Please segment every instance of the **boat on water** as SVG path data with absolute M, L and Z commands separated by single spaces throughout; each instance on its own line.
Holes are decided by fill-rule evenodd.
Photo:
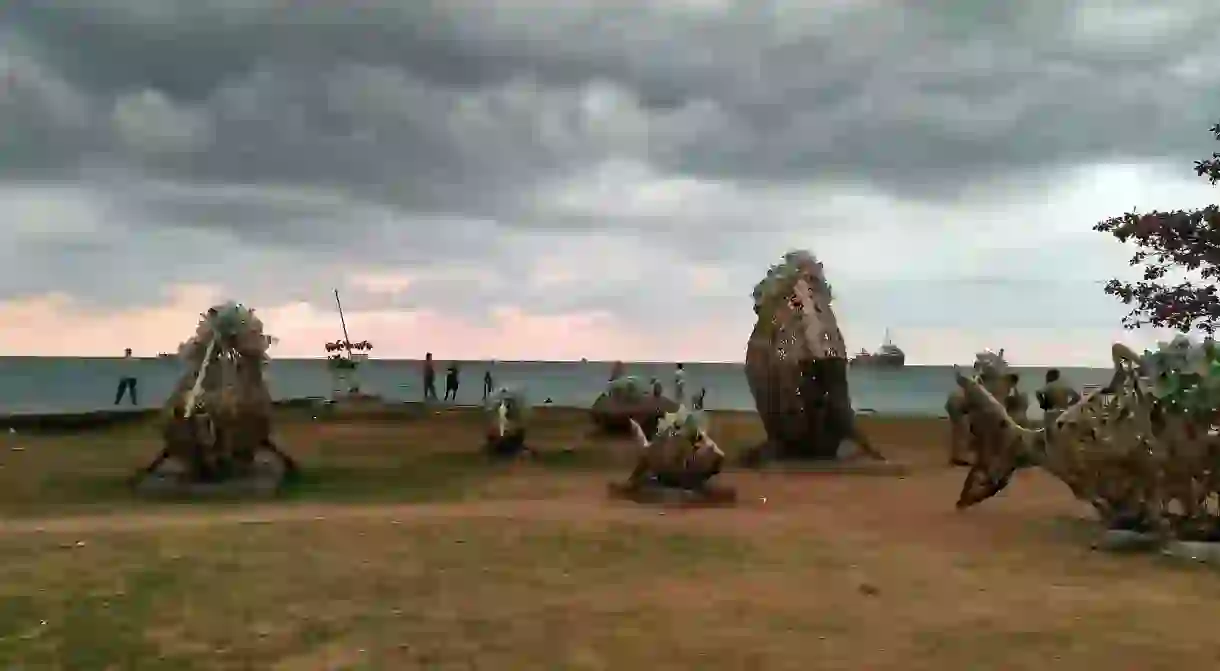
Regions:
M 178 355 L 165 352 L 161 352 L 157 354 L 157 359 L 176 359 Z
M 889 336 L 889 332 L 887 329 L 885 341 L 876 352 L 869 352 L 863 349 L 848 362 L 852 365 L 867 366 L 883 368 L 901 368 L 905 366 L 905 354 L 902 349 L 893 343 Z

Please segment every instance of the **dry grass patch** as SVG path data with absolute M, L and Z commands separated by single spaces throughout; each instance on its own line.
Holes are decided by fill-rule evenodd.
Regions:
M 1148 558 L 1114 558 L 1061 548 L 1059 556 L 932 545 L 889 540 L 869 529 L 792 526 L 785 517 L 749 529 L 732 516 L 721 526 L 712 511 L 686 516 L 558 502 L 503 510 L 499 519 L 468 517 L 452 507 L 443 516 L 406 508 L 378 519 L 320 520 L 84 534 L 23 534 L 0 537 L 6 561 L 0 571 L 0 665 L 5 668 L 350 669 L 619 669 L 640 665 L 708 669 L 1035 669 L 1057 661 L 1064 668 L 1194 668 L 1216 659 L 1211 627 L 1220 611 L 1220 587 L 1211 571 L 1173 569 Z

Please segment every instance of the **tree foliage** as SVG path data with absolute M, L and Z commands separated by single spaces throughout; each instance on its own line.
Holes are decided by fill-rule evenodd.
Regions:
M 1133 283 L 1112 279 L 1105 285 L 1105 292 L 1133 307 L 1122 323 L 1127 329 L 1148 326 L 1171 328 L 1183 332 L 1199 330 L 1212 335 L 1220 328 L 1220 295 L 1215 284 L 1220 278 L 1220 206 L 1211 205 L 1197 210 L 1155 211 L 1145 214 L 1129 213 L 1103 221 L 1094 226 L 1094 230 L 1109 233 L 1122 242 L 1134 242 L 1138 249 L 1129 262 L 1132 267 L 1143 267 L 1143 280 Z M 1220 152 L 1214 152 L 1210 157 L 1195 162 L 1196 173 L 1214 185 L 1220 182 Z M 1198 281 L 1172 282 L 1166 277 L 1174 270 L 1184 270 L 1196 274 Z M 1220 122 L 1209 130 L 1220 142 Z

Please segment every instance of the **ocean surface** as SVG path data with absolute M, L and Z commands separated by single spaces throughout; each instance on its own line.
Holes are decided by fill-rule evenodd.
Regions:
M 138 378 L 139 407 L 158 407 L 163 403 L 183 369 L 177 359 L 139 359 L 125 363 L 122 359 L 13 357 L 0 359 L 0 414 L 78 412 L 112 408 L 118 379 L 125 374 Z M 604 388 L 612 364 L 607 362 L 460 362 L 459 405 L 480 403 L 483 373 L 490 368 L 496 385 L 522 384 L 535 404 L 550 398 L 555 405 L 587 407 Z M 916 416 L 939 416 L 953 383 L 952 366 L 910 366 L 896 370 L 851 368 L 850 377 L 852 397 L 857 410 Z M 741 364 L 691 363 L 686 365 L 687 398 L 706 386 L 707 409 L 753 410 L 753 404 Z M 269 364 L 267 378 L 275 399 L 330 396 L 333 381 L 323 359 L 276 359 Z M 358 377 L 363 390 L 401 401 L 423 400 L 421 365 L 419 361 L 371 359 L 361 364 Z M 626 373 L 647 379 L 657 377 L 672 395 L 673 364 L 626 364 Z M 1064 375 L 1074 386 L 1107 384 L 1111 374 L 1109 369 L 1062 368 Z M 1017 368 L 1024 389 L 1030 393 L 1042 384 L 1046 368 Z M 443 397 L 445 360 L 438 362 L 437 390 Z M 127 397 L 122 407 L 133 407 Z

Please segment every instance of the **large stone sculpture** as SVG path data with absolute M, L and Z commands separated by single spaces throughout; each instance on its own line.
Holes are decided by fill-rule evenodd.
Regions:
M 1093 506 L 1106 529 L 1147 532 L 1160 542 L 1220 540 L 1220 511 L 1215 508 L 1220 491 L 1220 444 L 1213 430 L 1220 407 L 1220 361 L 1212 343 L 1197 345 L 1181 337 L 1141 356 L 1122 345 L 1114 346 L 1115 376 L 1107 390 L 1087 395 L 1042 429 L 1034 430 L 1019 425 L 992 394 L 975 378 L 957 374 L 957 381 L 975 407 L 995 424 L 999 438 L 983 445 L 959 493 L 958 508 L 968 508 L 997 494 L 1007 486 L 1013 472 L 1025 464 L 1039 466 L 1066 484 L 1077 498 Z
M 753 295 L 757 320 L 747 345 L 745 366 L 748 384 L 768 436 L 765 444 L 745 454 L 747 463 L 756 464 L 771 458 L 832 460 L 838 458 L 841 443 L 849 438 L 873 458 L 883 459 L 857 427 L 847 379 L 847 349 L 831 305 L 832 291 L 824 276 L 823 267 L 808 251 L 793 251 L 785 255 L 781 263 L 770 268 L 765 278 L 755 287 Z
M 155 460 L 141 472 L 140 487 L 159 490 L 238 482 L 271 492 L 297 471 L 296 463 L 272 443 L 272 401 L 262 373 L 272 339 L 263 333 L 263 325 L 252 309 L 233 303 L 215 306 L 202 315 L 195 335 L 180 347 L 179 354 L 187 368 L 166 403 L 163 431 L 164 448 Z

